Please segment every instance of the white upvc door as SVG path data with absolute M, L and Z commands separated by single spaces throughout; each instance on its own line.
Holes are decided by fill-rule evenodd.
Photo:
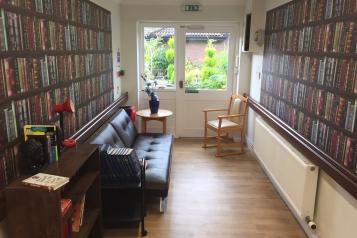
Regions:
M 176 110 L 176 79 L 174 78 L 173 82 L 168 80 L 161 80 L 167 75 L 164 75 L 168 65 L 162 66 L 162 62 L 165 61 L 166 55 L 168 48 L 168 40 L 173 37 L 174 41 L 174 68 L 176 68 L 177 52 L 177 23 L 153 22 L 141 22 L 138 26 L 138 73 L 137 71 L 138 79 L 138 109 L 147 109 L 149 106 L 149 99 L 146 93 L 143 91 L 144 87 L 144 83 L 140 75 L 145 74 L 152 80 L 156 80 L 159 84 L 156 91 L 160 101 L 160 108 L 169 110 L 173 112 L 173 115 L 168 118 L 167 125 L 167 132 L 176 135 L 176 119 L 177 115 Z M 155 121 L 149 121 L 147 124 L 147 132 L 162 132 L 162 126 L 161 122 Z M 164 82 L 168 82 L 167 86 Z M 138 118 L 140 123 L 140 118 Z
M 203 137 L 203 114 L 202 110 L 206 108 L 219 108 L 226 107 L 226 102 L 229 96 L 234 92 L 237 87 L 237 64 L 238 60 L 237 55 L 238 24 L 228 23 L 161 23 L 139 23 L 138 60 L 138 93 L 139 109 L 148 108 L 148 99 L 143 90 L 143 83 L 140 77 L 140 74 L 149 72 L 148 68 L 160 67 L 160 57 L 155 56 L 155 65 L 148 61 L 148 49 L 156 50 L 160 50 L 160 47 L 152 47 L 152 42 L 149 47 L 145 46 L 149 41 L 153 41 L 157 36 L 161 37 L 165 45 L 166 54 L 168 47 L 168 41 L 170 37 L 174 37 L 174 80 L 168 79 L 166 74 L 166 81 L 159 78 L 164 78 L 160 70 L 154 69 L 151 71 L 157 76 L 150 75 L 161 82 L 157 92 L 160 99 L 160 108 L 170 110 L 175 114 L 168 119 L 167 132 L 175 134 L 176 137 Z M 158 122 L 148 122 L 148 132 L 160 132 L 163 126 Z M 150 36 L 151 33 L 156 36 Z
M 235 91 L 236 86 L 237 70 L 238 68 L 236 62 L 238 60 L 236 56 L 237 48 L 237 25 L 231 24 L 214 25 L 212 24 L 205 24 L 201 25 L 181 25 L 178 29 L 178 43 L 176 99 L 176 133 L 178 137 L 203 137 L 204 119 L 202 110 L 208 108 L 227 108 L 227 98 Z

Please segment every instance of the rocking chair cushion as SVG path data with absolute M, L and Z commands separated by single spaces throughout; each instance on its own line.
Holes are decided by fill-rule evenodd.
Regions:
M 240 126 L 239 124 L 226 119 L 222 119 L 221 129 L 222 128 L 234 127 L 238 127 Z M 219 120 L 211 120 L 213 121 L 208 121 L 208 125 L 213 126 L 211 127 L 218 128 L 219 126 Z

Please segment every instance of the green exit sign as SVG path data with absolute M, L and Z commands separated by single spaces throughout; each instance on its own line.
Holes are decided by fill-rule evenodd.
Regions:
M 184 10 L 190 12 L 196 12 L 200 11 L 200 5 L 184 5 Z

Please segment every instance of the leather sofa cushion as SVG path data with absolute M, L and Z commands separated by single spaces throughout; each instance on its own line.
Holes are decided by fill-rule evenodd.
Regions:
M 119 113 L 109 122 L 113 126 L 126 147 L 131 148 L 137 135 L 137 132 L 135 127 L 130 118 L 125 111 L 121 109 Z
M 121 147 L 125 147 L 123 142 L 122 141 L 114 128 L 111 124 L 108 124 L 104 126 L 104 128 L 94 135 L 94 139 L 90 140 L 90 144 L 105 145 L 103 144 L 114 145 Z
M 143 158 L 147 161 L 146 176 L 146 188 L 156 190 L 168 189 L 169 185 L 170 164 L 173 139 L 172 135 L 164 134 L 139 134 L 136 139 L 134 143 L 133 147 L 136 151 L 138 158 Z

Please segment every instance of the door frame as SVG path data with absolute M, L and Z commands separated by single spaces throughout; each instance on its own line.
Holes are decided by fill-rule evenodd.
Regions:
M 214 97 L 221 101 L 222 100 L 226 101 L 229 96 L 234 92 L 237 91 L 238 79 L 238 60 L 239 50 L 238 46 L 239 38 L 239 24 L 236 22 L 191 22 L 181 27 L 182 23 L 177 31 L 178 55 L 176 78 L 176 111 L 178 116 L 176 118 L 176 135 L 179 137 L 186 137 L 187 133 L 185 129 L 184 117 L 186 116 L 184 112 L 185 105 L 184 101 L 188 99 L 193 100 L 205 100 Z M 186 37 L 185 33 L 190 31 L 205 32 L 211 31 L 216 32 L 230 32 L 229 51 L 229 59 L 227 79 L 227 89 L 222 91 L 216 90 L 203 90 L 196 94 L 186 94 L 184 88 L 179 88 L 179 82 L 182 78 L 184 82 L 185 75 Z M 202 25 L 204 29 L 197 29 Z M 203 121 L 203 117 L 198 119 Z
M 237 21 L 139 21 L 137 24 L 137 46 L 137 61 L 138 65 L 137 70 L 137 88 L 138 92 L 137 96 L 139 109 L 141 104 L 143 83 L 140 76 L 141 72 L 144 72 L 144 27 L 156 26 L 163 27 L 171 27 L 175 28 L 175 88 L 159 89 L 158 88 L 157 93 L 165 98 L 169 98 L 170 99 L 175 98 L 175 106 L 176 112 L 174 112 L 174 131 L 170 131 L 175 134 L 175 137 L 184 137 L 182 121 L 180 115 L 182 118 L 182 102 L 177 98 L 181 97 L 184 92 L 179 86 L 180 68 L 183 69 L 183 76 L 184 74 L 184 60 L 178 60 L 186 55 L 179 49 L 183 49 L 185 42 L 179 39 L 185 37 L 181 26 L 200 26 L 202 25 L 209 28 L 214 27 L 218 29 L 229 29 L 231 32 L 231 41 L 229 50 L 230 52 L 233 65 L 232 70 L 232 79 L 231 92 L 229 93 L 237 92 L 239 83 L 238 80 L 239 70 L 240 46 L 241 42 L 240 35 L 241 24 Z M 206 90 L 210 92 L 215 90 Z

